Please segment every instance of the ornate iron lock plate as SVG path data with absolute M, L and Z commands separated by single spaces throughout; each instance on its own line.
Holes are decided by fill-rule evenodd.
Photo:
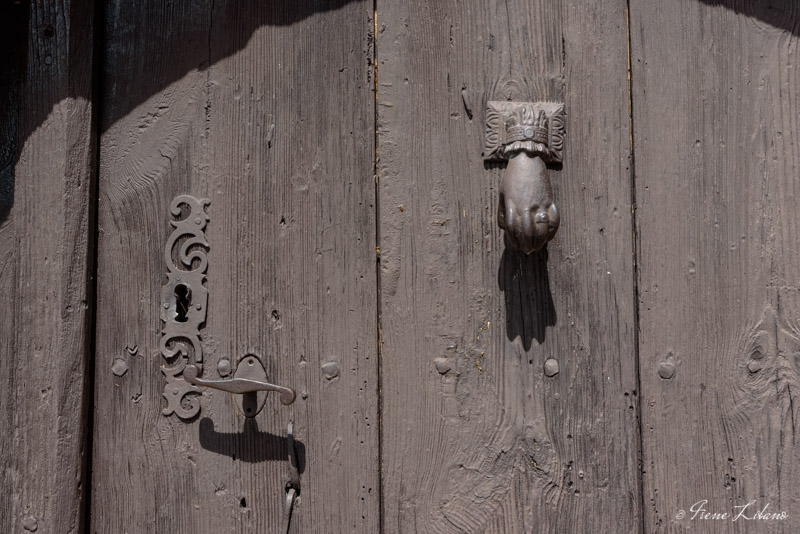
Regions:
M 174 229 L 167 242 L 164 254 L 168 280 L 162 288 L 161 303 L 162 337 L 159 349 L 167 363 L 161 367 L 166 379 L 163 395 L 168 404 L 161 412 L 166 416 L 173 414 L 184 420 L 198 416 L 200 409 L 199 396 L 201 389 L 197 386 L 204 386 L 236 394 L 235 403 L 244 417 L 255 417 L 262 409 L 269 391 L 279 392 L 281 404 L 288 405 L 295 401 L 295 391 L 290 388 L 269 383 L 262 362 L 254 355 L 246 355 L 239 363 L 233 378 L 216 380 L 200 378 L 203 368 L 203 353 L 200 330 L 206 320 L 209 293 L 205 285 L 209 246 L 204 231 L 209 219 L 205 209 L 211 202 L 206 199 L 197 199 L 188 195 L 180 195 L 174 199 L 170 207 L 170 213 L 177 220 L 169 221 Z
M 180 195 L 174 199 L 170 206 L 170 213 L 176 219 L 170 222 L 174 229 L 167 242 L 164 253 L 168 279 L 161 291 L 161 318 L 163 325 L 160 351 L 167 363 L 161 367 L 166 379 L 163 395 L 168 404 L 161 412 L 167 416 L 175 413 L 181 420 L 195 417 L 200 411 L 199 395 L 200 389 L 186 381 L 182 375 L 187 364 L 191 361 L 198 369 L 202 369 L 203 351 L 200 336 L 200 327 L 205 323 L 208 300 L 208 292 L 205 286 L 209 246 L 204 231 L 209 219 L 204 209 L 211 203 L 206 199 L 197 199 L 188 195 Z M 184 208 L 188 208 L 188 214 L 181 218 Z

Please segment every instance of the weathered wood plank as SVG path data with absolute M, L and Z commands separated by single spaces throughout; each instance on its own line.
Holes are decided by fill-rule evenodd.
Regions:
M 177 4 L 125 3 L 107 12 L 100 175 L 99 297 L 93 514 L 95 532 L 277 532 L 282 518 L 288 472 L 286 436 L 287 422 L 293 417 L 301 456 L 301 496 L 292 516 L 292 532 L 378 532 L 377 349 L 374 176 L 374 98 L 371 61 L 372 5 L 359 2 L 221 2 L 217 0 Z M 298 399 L 290 409 L 280 405 L 274 394 L 254 423 L 246 424 L 228 394 L 208 389 L 202 394 L 200 419 L 189 423 L 163 416 L 159 305 L 165 270 L 162 254 L 169 233 L 167 205 L 182 192 L 209 199 L 208 321 L 203 331 L 205 376 L 217 378 L 216 363 L 223 357 L 236 361 L 250 351 L 263 357 L 271 380 L 297 389 Z M 110 368 L 117 358 L 126 361 L 128 372 L 116 377 Z
M 672 0 L 657 2 L 633 0 L 631 4 L 632 63 L 639 281 L 645 521 L 647 531 L 758 532 L 796 532 L 800 527 L 799 450 L 794 427 L 800 405 L 795 397 L 800 389 L 797 355 L 800 344 L 798 199 L 800 148 L 797 138 L 800 95 L 798 48 L 800 13 L 796 1 L 771 2 Z M 705 499 L 707 512 L 738 514 L 736 507 L 755 501 L 745 513 L 748 517 L 768 506 L 767 512 L 788 512 L 786 521 L 692 520 L 691 506 Z M 675 518 L 681 509 L 688 513 L 682 521 Z
M 0 95 L 0 278 L 0 412 L 2 416 L 0 523 L 1 532 L 83 532 L 83 507 L 87 437 L 89 343 L 92 312 L 90 280 L 92 266 L 94 189 L 93 185 L 94 149 L 91 102 L 93 13 L 92 2 L 43 2 L 0 5 L 0 37 L 2 44 Z
M 626 2 L 488 1 L 378 1 L 378 129 L 381 267 L 383 495 L 385 532 L 636 532 L 640 523 L 640 496 L 637 461 L 638 439 L 631 213 L 630 134 L 628 108 Z M 505 247 L 496 220 L 497 191 L 502 168 L 484 166 L 481 155 L 486 100 L 563 100 L 567 111 L 567 137 L 563 169 L 551 173 L 562 224 L 547 252 L 522 257 Z M 544 376 L 544 363 L 552 357 L 561 369 L 554 377 Z

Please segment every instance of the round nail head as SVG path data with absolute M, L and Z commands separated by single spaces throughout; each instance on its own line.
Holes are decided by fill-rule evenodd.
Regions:
M 663 379 L 670 379 L 674 377 L 675 373 L 675 364 L 671 361 L 664 361 L 659 364 L 658 372 L 659 376 Z
M 220 376 L 226 377 L 230 374 L 231 370 L 231 365 L 229 359 L 221 359 L 217 365 L 217 369 Z
M 559 373 L 559 365 L 557 360 L 551 358 L 545 361 L 544 368 L 545 373 L 548 377 L 552 377 Z

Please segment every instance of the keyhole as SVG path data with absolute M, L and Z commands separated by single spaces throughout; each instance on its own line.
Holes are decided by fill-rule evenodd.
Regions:
M 176 322 L 187 322 L 187 314 L 191 304 L 191 293 L 189 288 L 185 285 L 180 284 L 175 287 L 176 307 Z

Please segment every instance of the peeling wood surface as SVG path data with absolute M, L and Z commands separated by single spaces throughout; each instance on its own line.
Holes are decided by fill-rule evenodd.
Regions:
M 379 525 L 374 147 L 372 6 L 358 2 L 286 2 L 197 1 L 177 4 L 123 3 L 106 10 L 99 210 L 99 286 L 92 517 L 93 532 L 277 532 L 282 519 L 288 470 L 286 436 L 288 421 L 293 418 L 301 471 L 301 494 L 292 516 L 292 532 L 378 532 Z M 250 351 L 263 358 L 270 381 L 296 388 L 299 397 L 291 408 L 281 406 L 273 393 L 256 419 L 247 422 L 237 413 L 232 396 L 215 390 L 203 391 L 199 418 L 189 423 L 163 416 L 159 302 L 165 270 L 163 251 L 169 232 L 168 203 L 182 193 L 209 198 L 208 320 L 202 331 L 205 359 L 204 376 L 218 378 L 216 364 L 223 356 L 236 361 Z M 124 359 L 129 371 L 117 377 L 111 369 L 116 359 Z
M 391 2 L 377 2 L 378 100 L 382 331 L 383 517 L 386 532 L 520 533 L 527 532 L 635 532 L 641 525 L 637 452 L 639 447 L 634 314 L 630 148 L 628 105 L 626 6 L 624 1 L 597 3 L 543 1 Z M 503 168 L 482 161 L 486 100 L 564 101 L 567 114 L 564 165 L 552 173 L 556 202 L 562 209 L 561 228 L 545 252 L 522 257 L 506 247 L 496 221 L 497 190 Z
M 84 467 L 88 452 L 87 428 L 89 345 L 92 305 L 90 273 L 92 269 L 94 187 L 93 182 L 94 155 L 92 129 L 92 2 L 42 2 L 15 5 L 5 1 L 0 8 L 0 37 L 3 53 L 0 62 L 0 287 L 0 409 L 2 417 L 0 532 L 32 532 L 83 533 L 83 501 L 86 491 Z
M 800 367 L 800 264 L 798 198 L 800 73 L 798 67 L 800 12 L 794 2 L 695 1 L 677 0 L 657 2 L 631 1 L 631 18 L 639 287 L 645 514 L 647 531 L 760 532 L 797 532 L 800 527 L 800 472 L 795 420 L 799 417 Z M 768 512 L 788 511 L 787 521 L 676 521 L 676 514 L 703 499 L 709 512 L 736 512 L 732 507 L 756 500 L 746 516 L 768 505 Z

